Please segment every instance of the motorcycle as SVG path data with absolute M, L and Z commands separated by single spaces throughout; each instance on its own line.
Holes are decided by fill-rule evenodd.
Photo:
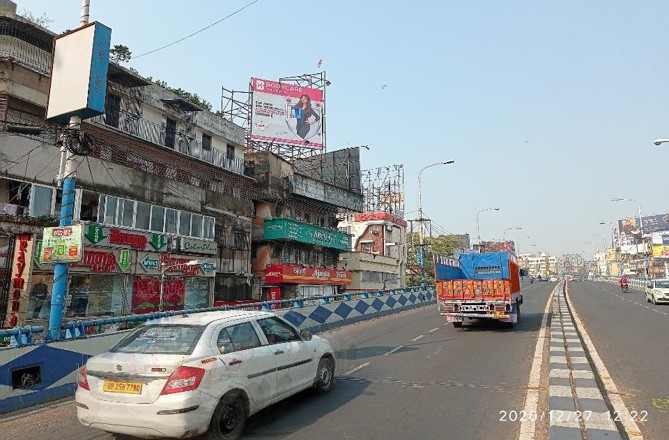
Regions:
M 621 284 L 621 289 L 623 293 L 628 293 L 629 288 L 628 284 Z
M 533 284 L 534 282 L 534 278 L 530 278 L 530 284 Z

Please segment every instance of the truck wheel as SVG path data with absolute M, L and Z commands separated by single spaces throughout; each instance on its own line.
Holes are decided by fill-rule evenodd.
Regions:
M 455 328 L 461 328 L 463 326 L 463 322 L 461 321 L 459 322 L 454 322 L 452 323 Z

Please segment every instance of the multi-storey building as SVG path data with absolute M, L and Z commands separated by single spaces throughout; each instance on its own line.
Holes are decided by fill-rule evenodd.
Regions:
M 551 256 L 546 253 L 541 253 L 537 254 L 518 254 L 519 264 L 521 269 L 526 269 L 531 276 L 536 276 L 540 275 L 543 277 L 558 274 L 558 260 L 555 256 Z
M 105 113 L 81 124 L 89 152 L 76 160 L 77 186 L 74 221 L 84 226 L 84 260 L 71 265 L 65 311 L 66 318 L 119 315 L 155 310 L 158 306 L 162 272 L 166 309 L 206 306 L 217 300 L 251 296 L 250 241 L 254 186 L 253 169 L 244 162 L 244 133 L 243 129 L 154 84 L 130 70 L 111 63 L 109 71 Z M 9 1 L 10 9 L 0 14 L 0 243 L 0 327 L 47 320 L 53 283 L 53 266 L 39 260 L 42 227 L 57 224 L 62 194 L 56 178 L 59 163 L 61 127 L 44 122 L 55 34 L 16 15 Z M 10 283 L 22 287 L 9 291 Z M 25 261 L 18 272 L 16 261 Z M 197 259 L 196 266 L 184 265 Z
M 406 221 L 385 212 L 355 214 L 342 216 L 342 220 L 339 224 L 339 230 L 347 233 L 352 234 L 352 251 L 341 254 L 341 260 L 344 266 L 352 271 L 352 282 L 348 290 L 359 291 L 404 288 L 406 284 L 407 245 L 406 240 Z
M 342 266 L 339 260 L 340 254 L 351 249 L 351 235 L 338 229 L 337 211 L 360 211 L 362 207 L 362 195 L 359 189 L 359 183 L 352 185 L 347 180 L 345 184 L 338 179 L 323 179 L 319 173 L 304 174 L 304 162 L 297 160 L 290 161 L 266 150 L 247 154 L 247 160 L 253 162 L 257 184 L 257 191 L 254 197 L 254 209 L 252 255 L 253 274 L 261 281 L 261 298 L 273 300 L 320 295 L 326 296 L 334 294 L 351 283 L 351 270 Z M 338 155 L 335 151 L 324 155 L 323 161 L 327 162 L 331 155 Z M 306 162 L 312 163 L 320 159 L 312 158 Z

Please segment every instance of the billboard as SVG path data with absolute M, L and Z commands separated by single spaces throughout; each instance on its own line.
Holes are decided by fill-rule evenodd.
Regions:
M 44 263 L 64 263 L 81 262 L 83 253 L 83 240 L 82 242 L 83 233 L 81 224 L 72 226 L 52 227 L 44 228 L 42 245 L 40 253 L 40 260 Z
M 252 78 L 251 83 L 252 95 L 251 140 L 281 144 L 311 147 L 317 149 L 324 147 L 323 136 L 323 117 L 324 103 L 322 90 L 305 87 L 290 83 L 283 83 L 267 80 Z
M 640 238 L 641 231 L 639 225 L 639 218 L 624 218 L 618 221 L 619 227 L 619 245 L 623 246 L 636 244 L 641 242 Z
M 652 248 L 652 252 L 653 256 L 657 259 L 669 259 L 669 245 L 654 245 Z
M 506 251 L 515 252 L 515 243 L 512 241 L 489 241 L 485 242 L 482 242 L 482 252 L 495 252 Z
M 662 215 L 644 216 L 642 217 L 643 231 L 644 234 L 648 234 L 656 232 L 665 231 L 669 231 L 669 214 L 660 214 Z

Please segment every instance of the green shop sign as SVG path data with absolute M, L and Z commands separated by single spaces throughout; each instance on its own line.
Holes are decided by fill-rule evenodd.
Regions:
M 264 221 L 264 238 L 270 240 L 289 240 L 347 251 L 351 251 L 351 235 L 336 231 L 289 219 L 270 219 Z

